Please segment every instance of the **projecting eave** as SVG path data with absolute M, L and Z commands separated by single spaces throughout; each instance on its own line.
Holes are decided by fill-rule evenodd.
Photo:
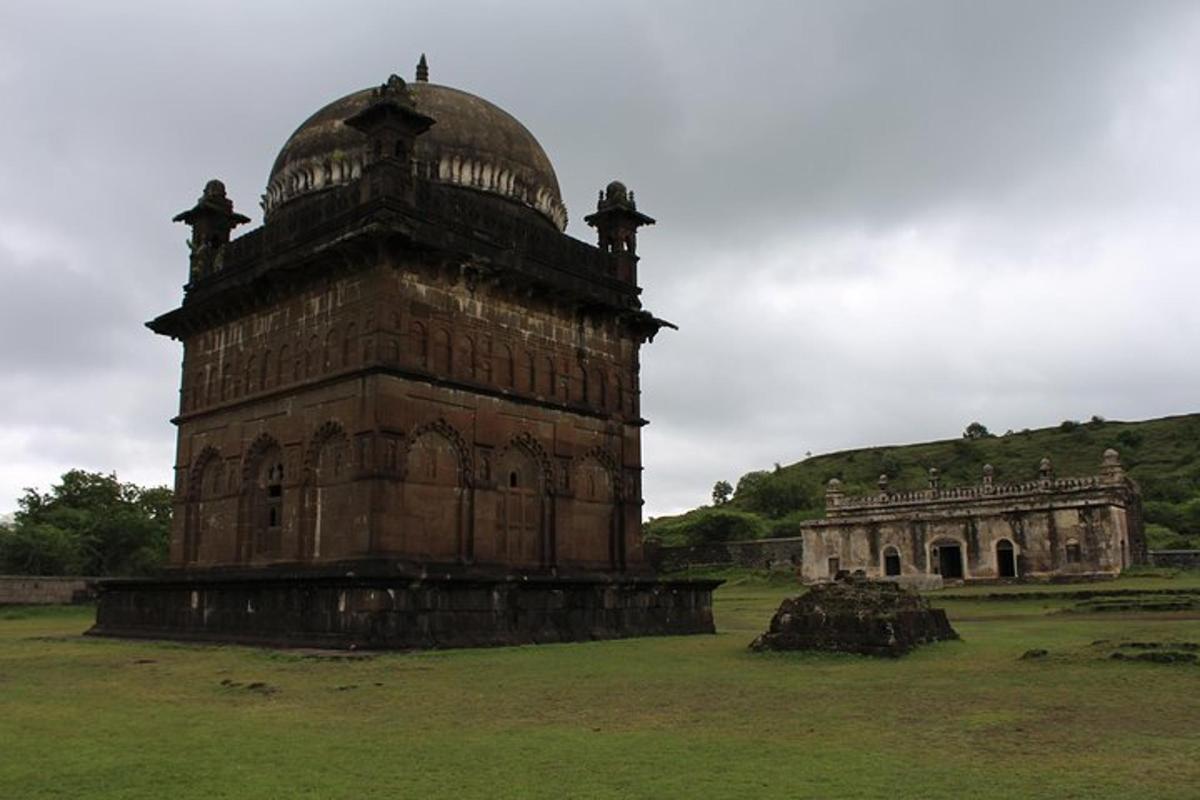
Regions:
M 155 333 L 162 335 L 169 336 L 174 339 L 181 339 L 182 335 L 178 324 L 179 320 L 178 318 L 180 309 L 176 309 L 165 313 L 145 323 L 145 326 Z
M 652 341 L 659 331 L 664 328 L 669 328 L 673 330 L 679 330 L 678 326 L 664 319 L 655 316 L 647 311 L 639 309 L 624 312 L 622 319 L 628 329 L 644 341 Z

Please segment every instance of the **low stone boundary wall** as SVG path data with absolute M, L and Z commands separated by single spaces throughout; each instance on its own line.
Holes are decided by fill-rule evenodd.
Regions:
M 1153 566 L 1189 569 L 1200 569 L 1200 550 L 1150 550 L 1149 555 L 1150 562 Z
M 96 598 L 95 584 L 96 578 L 83 577 L 35 576 L 8 576 L 0 575 L 0 605 L 29 605 L 72 604 L 88 602 Z
M 757 569 L 775 569 L 793 571 L 801 564 L 803 556 L 803 538 L 784 538 L 712 543 L 696 545 L 663 547 L 648 542 L 645 549 L 646 555 L 654 569 L 660 572 L 668 572 L 702 566 L 739 566 Z

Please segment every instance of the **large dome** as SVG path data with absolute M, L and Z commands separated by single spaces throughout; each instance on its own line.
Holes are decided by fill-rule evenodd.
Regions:
M 555 173 L 542 147 L 528 130 L 511 115 L 490 102 L 463 91 L 419 80 L 407 85 L 418 111 L 436 120 L 434 125 L 416 139 L 414 157 L 416 169 L 441 183 L 461 186 L 502 196 L 539 212 L 560 230 L 566 228 L 566 214 Z M 325 106 L 310 117 L 288 139 L 274 163 L 263 200 L 264 217 L 294 199 L 359 178 L 366 153 L 366 136 L 342 122 L 370 105 L 373 87 L 348 95 Z

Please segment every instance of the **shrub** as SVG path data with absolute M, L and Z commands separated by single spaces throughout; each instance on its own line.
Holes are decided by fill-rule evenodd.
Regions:
M 52 525 L 30 524 L 9 528 L 0 528 L 0 570 L 7 573 L 31 575 L 75 575 L 84 572 L 84 551 L 80 538 Z
M 880 474 L 885 474 L 892 478 L 898 477 L 902 470 L 902 464 L 894 454 L 888 452 L 883 454 L 879 462 L 879 470 Z
M 734 497 L 735 504 L 741 509 L 776 518 L 781 517 L 793 511 L 812 508 L 817 505 L 817 493 L 811 483 L 794 471 L 780 470 L 773 473 L 762 471 L 748 473 L 740 479 Z
M 760 538 L 765 530 L 762 520 L 750 513 L 721 509 L 697 515 L 686 523 L 683 529 L 683 538 L 689 544 L 699 544 Z
M 1172 503 L 1161 500 L 1146 500 L 1143 506 L 1145 522 L 1176 532 L 1183 530 L 1187 522 L 1183 510 Z
M 975 421 L 967 426 L 963 434 L 963 439 L 981 439 L 991 436 L 987 428 L 981 422 Z
M 766 522 L 765 538 L 795 538 L 802 535 L 802 525 L 805 521 L 822 517 L 824 510 L 816 509 L 809 509 L 790 513 L 779 519 Z
M 1195 493 L 1195 488 L 1191 481 L 1179 476 L 1162 476 L 1150 474 L 1138 476 L 1138 481 L 1143 493 L 1144 499 L 1148 501 L 1165 501 L 1171 503 L 1182 503 L 1191 498 Z
M 1138 447 L 1143 441 L 1143 434 L 1134 430 L 1122 430 L 1116 437 L 1116 442 L 1120 448 L 1127 449 L 1133 449 Z
M 1196 540 L 1187 537 L 1165 526 L 1158 524 L 1148 523 L 1145 528 L 1146 539 L 1148 548 L 1152 550 L 1165 550 L 1192 549 L 1196 547 Z

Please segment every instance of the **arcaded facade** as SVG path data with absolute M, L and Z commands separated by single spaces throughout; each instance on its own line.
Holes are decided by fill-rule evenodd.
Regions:
M 826 489 L 826 519 L 804 523 L 801 577 L 808 582 L 831 580 L 840 572 L 861 572 L 871 578 L 916 579 L 932 575 L 948 581 L 1042 579 L 1117 575 L 1128 566 L 1146 562 L 1146 549 L 1138 488 L 1125 474 L 1116 451 L 1107 450 L 1098 475 L 1056 479 L 1048 458 L 1041 461 L 1038 480 L 1014 484 L 994 483 L 991 466 L 985 466 L 981 482 L 974 486 L 942 488 L 935 469 L 931 473 L 928 490 L 893 492 L 882 475 L 878 494 L 851 497 L 843 494 L 840 482 L 834 478 Z

